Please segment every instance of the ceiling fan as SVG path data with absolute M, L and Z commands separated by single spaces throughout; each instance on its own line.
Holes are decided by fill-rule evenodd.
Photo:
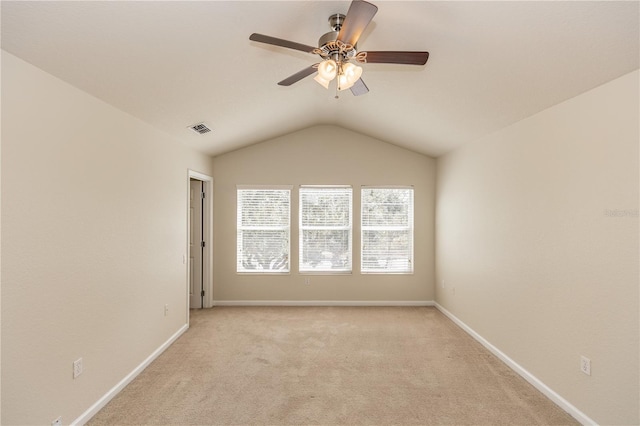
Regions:
M 377 6 L 362 0 L 353 0 L 346 15 L 334 14 L 329 17 L 329 23 L 332 30 L 320 37 L 317 48 L 312 46 L 256 33 L 251 34 L 250 40 L 319 55 L 323 61 L 312 65 L 280 81 L 278 85 L 289 86 L 312 74 L 317 73 L 315 80 L 327 89 L 331 80 L 336 79 L 336 88 L 338 92 L 349 88 L 355 97 L 369 92 L 368 88 L 361 78 L 362 68 L 354 64 L 352 60 L 359 63 L 381 63 L 411 65 L 425 65 L 430 54 L 425 51 L 357 51 L 356 47 L 358 40 L 378 10 Z

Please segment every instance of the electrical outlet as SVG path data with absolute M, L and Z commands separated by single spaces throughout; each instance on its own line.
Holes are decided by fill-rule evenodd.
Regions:
M 73 376 L 74 380 L 76 378 L 83 373 L 83 360 L 84 359 L 80 358 L 73 362 Z
M 310 283 L 310 279 L 309 277 L 305 277 L 304 281 L 305 285 L 309 285 Z
M 443 279 L 441 283 L 442 288 L 445 288 L 445 280 Z
M 61 416 L 59 417 L 53 421 L 51 423 L 52 426 L 62 426 L 62 420 Z
M 170 305 L 166 304 L 164 306 L 164 316 L 168 316 L 169 314 L 169 306 Z
M 590 359 L 585 357 L 586 356 L 581 356 L 580 359 L 580 370 L 585 374 L 590 376 L 591 374 L 591 363 Z

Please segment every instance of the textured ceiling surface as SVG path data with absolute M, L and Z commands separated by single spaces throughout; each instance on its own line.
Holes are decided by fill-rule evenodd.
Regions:
M 249 41 L 249 35 L 254 32 L 316 46 L 319 37 L 330 30 L 326 19 L 333 13 L 347 13 L 349 1 L 191 1 L 22 2 L 1 1 L 3 49 L 169 134 L 181 142 L 203 152 L 215 155 L 317 124 L 335 124 L 430 156 L 440 155 L 629 72 L 639 68 L 639 1 L 500 2 L 374 1 L 379 11 L 358 42 L 358 50 L 428 50 L 431 56 L 425 66 L 363 64 L 363 78 L 371 92 L 355 98 L 348 90 L 335 99 L 335 90 L 326 90 L 308 77 L 289 87 L 277 86 L 278 81 L 318 61 L 315 55 Z M 214 130 L 204 136 L 190 132 L 187 126 L 204 121 Z

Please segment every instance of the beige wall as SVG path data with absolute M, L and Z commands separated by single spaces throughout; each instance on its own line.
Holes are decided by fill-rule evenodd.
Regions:
M 214 212 L 214 300 L 219 301 L 276 300 L 299 301 L 405 301 L 420 302 L 433 300 L 434 258 L 434 214 L 435 160 L 375 139 L 334 126 L 317 126 L 214 158 L 215 203 Z M 236 188 L 237 184 L 252 185 L 292 185 L 291 273 L 285 276 L 249 275 L 236 275 Z M 349 275 L 301 275 L 298 271 L 298 187 L 305 184 L 347 184 L 353 186 L 354 227 L 353 232 L 353 273 Z M 363 275 L 359 273 L 360 263 L 359 211 L 361 185 L 415 185 L 415 273 L 411 275 Z M 304 277 L 310 277 L 310 285 L 304 285 Z
M 2 267 L 2 244 L 0 244 L 0 425 L 2 422 L 2 386 L 1 382 L 2 372 L 2 329 L 1 325 L 2 321 L 2 301 L 1 297 L 2 291 L 2 273 L 1 275 Z M 2 188 L 2 165 L 2 137 L 0 136 L 0 188 Z M 2 241 L 1 231 L 2 229 L 2 204 L 1 189 L 0 192 L 0 241 Z M 0 135 L 2 129 L 2 121 L 0 117 Z M 0 102 L 0 116 L 2 108 L 1 106 L 2 102 Z M 0 94 L 2 89 L 2 85 L 0 82 Z M 0 65 L 1 63 L 1 57 L 0 59 Z
M 195 153 L 138 120 L 78 90 L 3 51 L 2 64 L 2 424 L 49 424 L 60 415 L 65 425 L 77 418 L 186 323 L 186 267 L 181 261 L 186 249 L 187 168 L 212 175 L 212 159 Z M 84 360 L 84 375 L 72 380 L 72 362 L 81 356 Z M 170 316 L 164 317 L 164 304 L 170 305 Z
M 639 424 L 639 358 L 638 195 L 639 188 L 638 145 L 638 72 L 636 71 L 540 113 L 438 159 L 437 212 L 437 301 L 495 346 L 599 424 Z M 580 354 L 592 359 L 592 374 L 590 378 L 579 371 Z

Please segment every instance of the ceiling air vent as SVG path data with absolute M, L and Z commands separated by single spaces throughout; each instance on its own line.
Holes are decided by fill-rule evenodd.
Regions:
M 211 130 L 205 123 L 199 123 L 188 127 L 191 129 L 191 130 L 199 134 L 205 134 L 212 131 Z

